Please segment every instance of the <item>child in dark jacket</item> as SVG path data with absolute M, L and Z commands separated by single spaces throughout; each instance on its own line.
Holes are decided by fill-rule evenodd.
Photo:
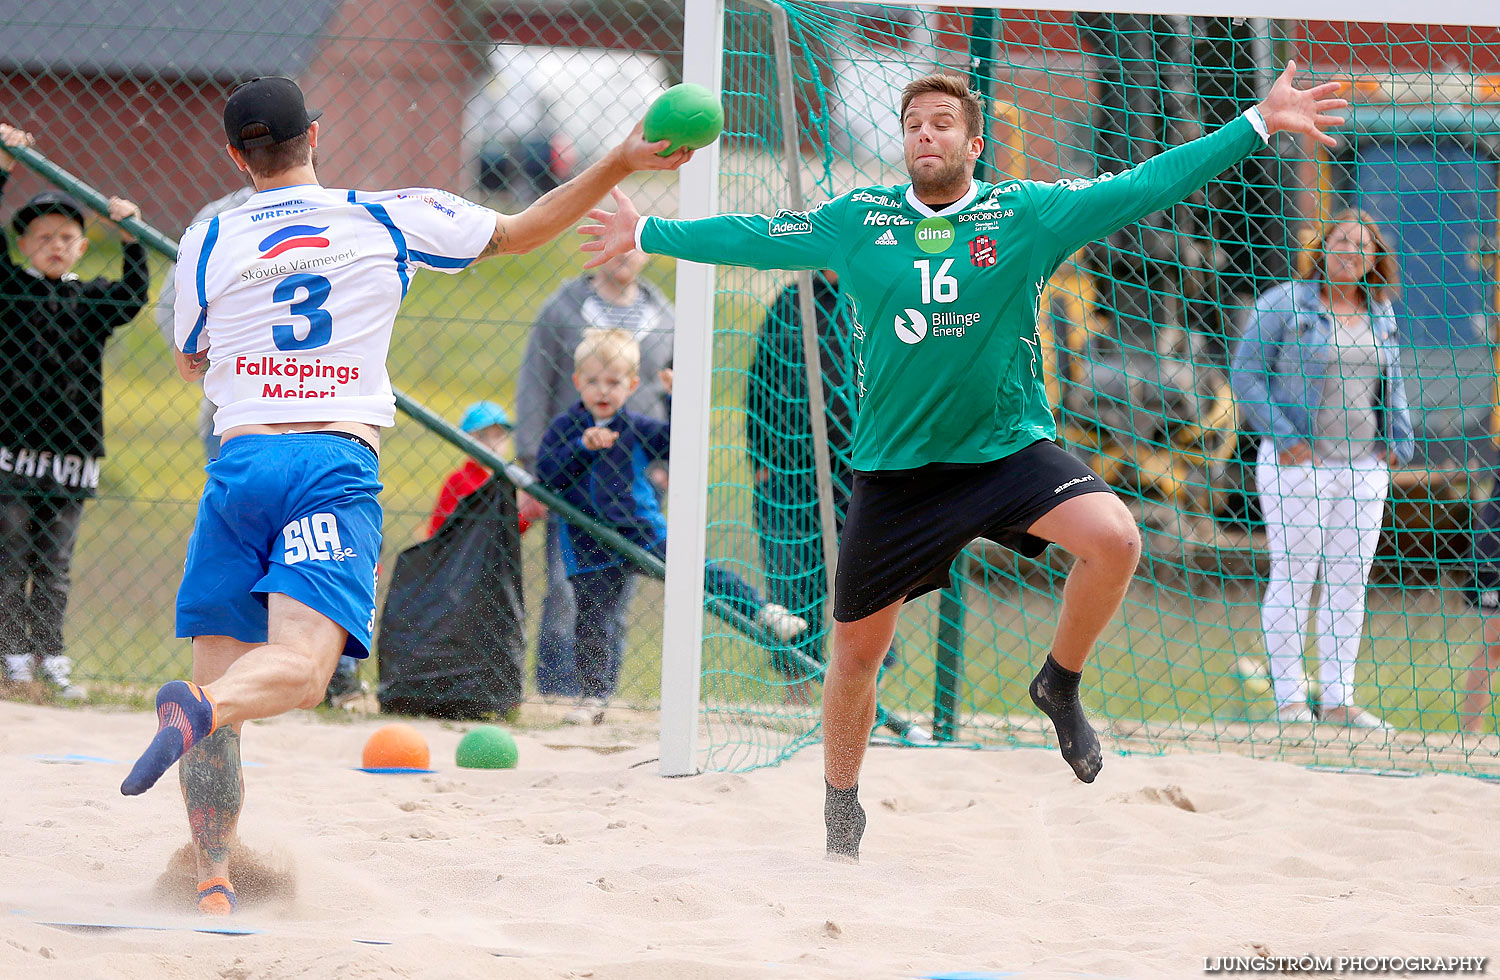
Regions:
M 628 330 L 589 330 L 575 352 L 573 381 L 581 401 L 552 421 L 542 439 L 536 462 L 537 478 L 568 501 L 659 559 L 665 557 L 666 523 L 647 471 L 652 463 L 668 458 L 669 424 L 629 412 L 622 406 L 639 384 L 639 346 Z M 610 635 L 632 569 L 624 557 L 577 526 L 564 525 L 561 542 L 563 559 L 577 602 L 575 653 L 582 686 L 582 700 L 563 720 L 573 724 L 600 724 L 617 678 L 610 676 Z M 806 620 L 791 614 L 784 606 L 767 603 L 752 586 L 720 564 L 710 562 L 705 569 L 705 588 L 785 641 L 806 629 Z M 664 371 L 662 381 L 670 392 L 670 371 Z
M 70 567 L 85 501 L 96 494 L 103 448 L 103 351 L 114 329 L 133 320 L 148 298 L 149 269 L 144 248 L 123 230 L 123 278 L 82 280 L 72 271 L 88 248 L 82 208 L 67 195 L 46 190 L 17 209 L 11 226 L 26 267 L 11 262 L 4 234 L 0 232 L 0 650 L 9 679 L 22 682 L 45 679 L 66 699 L 77 699 L 85 693 L 71 683 L 71 660 L 65 655 L 62 630 L 70 586 Z M 32 145 L 31 135 L 0 123 L 0 192 L 16 160 L 4 148 Z M 112 198 L 107 217 L 114 222 L 140 214 L 133 202 Z

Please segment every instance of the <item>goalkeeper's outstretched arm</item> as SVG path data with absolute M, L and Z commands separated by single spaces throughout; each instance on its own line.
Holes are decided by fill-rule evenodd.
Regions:
M 584 266 L 590 269 L 634 248 L 701 263 L 769 270 L 810 270 L 838 267 L 847 197 L 836 198 L 806 212 L 781 211 L 774 215 L 729 214 L 684 221 L 641 216 L 625 194 L 615 189 L 615 212 L 597 209 L 588 213 L 595 223 L 579 227 L 579 233 L 590 238 L 580 249 L 595 254 Z
M 1197 140 L 1177 146 L 1123 173 L 1086 180 L 1067 180 L 1045 185 L 1029 185 L 1041 230 L 1051 238 L 1057 263 L 1079 248 L 1145 216 L 1178 203 L 1249 154 L 1276 132 L 1303 133 L 1330 147 L 1337 143 L 1324 129 L 1343 124 L 1343 118 L 1327 114 L 1348 105 L 1346 100 L 1334 97 L 1341 83 L 1329 82 L 1299 90 L 1292 82 L 1297 63 L 1290 61 L 1264 100 L 1239 119 Z

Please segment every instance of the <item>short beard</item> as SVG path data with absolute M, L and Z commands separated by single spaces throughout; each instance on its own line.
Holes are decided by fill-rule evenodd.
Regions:
M 939 196 L 952 192 L 954 199 L 962 195 L 972 177 L 972 170 L 968 165 L 966 160 L 961 159 L 943 167 L 937 173 L 926 176 L 919 176 L 911 172 L 910 164 L 907 169 L 912 181 L 912 189 L 919 198 Z

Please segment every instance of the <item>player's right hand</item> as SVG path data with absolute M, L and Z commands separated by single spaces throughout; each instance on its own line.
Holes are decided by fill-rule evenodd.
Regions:
M 630 134 L 617 148 L 621 158 L 632 171 L 657 170 L 675 170 L 692 157 L 693 151 L 683 148 L 665 157 L 657 155 L 671 145 L 671 140 L 664 140 L 649 142 L 644 139 L 642 122 L 637 122 Z
M 35 144 L 35 137 L 30 133 L 0 122 L 0 145 L 18 147 L 28 147 Z M 9 171 L 14 167 L 16 160 L 13 155 L 0 150 L 0 170 Z
M 600 208 L 588 211 L 587 217 L 597 223 L 579 226 L 578 233 L 592 239 L 580 245 L 581 251 L 599 253 L 584 264 L 585 269 L 596 268 L 613 258 L 635 249 L 635 231 L 640 215 L 628 197 L 616 187 L 611 192 L 617 208 L 613 213 Z

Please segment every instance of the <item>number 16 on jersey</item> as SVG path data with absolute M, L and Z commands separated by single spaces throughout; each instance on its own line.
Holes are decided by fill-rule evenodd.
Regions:
M 943 260 L 935 275 L 931 270 L 931 259 L 914 260 L 914 268 L 919 271 L 921 283 L 921 303 L 929 305 L 933 303 L 947 304 L 955 302 L 958 297 L 958 279 L 949 273 L 955 260 L 951 258 Z

